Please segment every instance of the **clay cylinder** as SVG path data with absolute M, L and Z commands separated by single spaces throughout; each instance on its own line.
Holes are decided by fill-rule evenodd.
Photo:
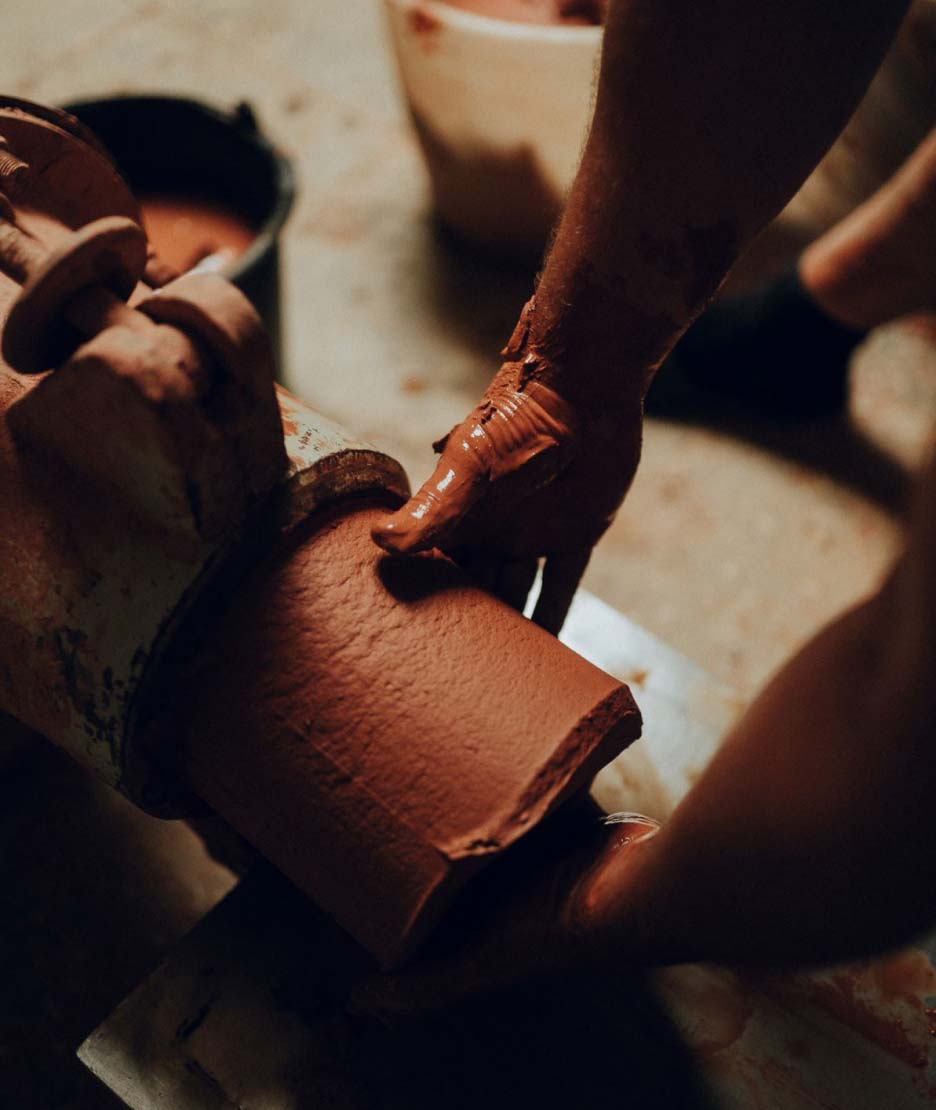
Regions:
M 641 718 L 627 688 L 470 583 L 459 569 L 439 555 L 397 560 L 382 553 L 369 538 L 380 508 L 352 503 L 340 512 L 316 518 L 272 560 L 254 570 L 202 648 L 182 693 L 181 770 L 196 791 L 385 965 L 398 964 L 425 936 L 477 868 L 510 846 L 639 735 Z

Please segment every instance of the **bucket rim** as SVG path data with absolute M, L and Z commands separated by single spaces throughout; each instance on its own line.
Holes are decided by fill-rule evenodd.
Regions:
M 234 282 L 244 275 L 271 250 L 277 246 L 277 240 L 293 209 L 298 191 L 298 182 L 294 161 L 287 155 L 261 129 L 252 105 L 245 99 L 237 101 L 231 109 L 187 95 L 159 92 L 136 91 L 75 98 L 60 106 L 61 110 L 73 117 L 83 129 L 90 131 L 97 145 L 107 145 L 80 117 L 81 111 L 96 108 L 170 105 L 182 108 L 234 130 L 255 147 L 268 159 L 273 170 L 274 203 L 260 226 L 252 243 L 236 260 L 225 275 Z M 108 156 L 120 167 L 112 151 L 107 150 Z

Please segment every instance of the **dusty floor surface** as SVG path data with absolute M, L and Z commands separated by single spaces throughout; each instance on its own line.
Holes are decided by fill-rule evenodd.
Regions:
M 287 382 L 294 390 L 401 459 L 417 482 L 432 465 L 428 443 L 460 418 L 484 386 L 529 287 L 530 275 L 465 255 L 434 234 L 419 157 L 399 101 L 377 4 L 362 0 L 205 0 L 196 5 L 169 0 L 72 0 L 67 4 L 17 2 L 7 6 L 0 56 L 3 89 L 16 95 L 52 102 L 113 91 L 181 90 L 226 106 L 248 98 L 271 133 L 297 160 L 303 192 L 285 242 Z M 906 466 L 919 458 L 936 405 L 936 329 L 925 323 L 879 332 L 856 359 L 852 425 L 787 428 L 746 425 L 714 427 L 649 422 L 643 466 L 626 507 L 594 557 L 586 585 L 747 695 L 806 634 L 873 585 L 895 544 Z M 4 910 L 0 927 L 0 1108 L 15 1110 L 98 1110 L 115 1105 L 73 1059 L 74 1048 L 158 958 L 230 886 L 230 875 L 210 861 L 186 826 L 154 823 L 90 782 L 45 746 L 7 736 L 0 726 L 0 865 Z

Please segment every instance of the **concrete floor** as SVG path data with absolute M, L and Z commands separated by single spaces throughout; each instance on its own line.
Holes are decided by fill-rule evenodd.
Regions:
M 226 106 L 248 98 L 270 133 L 297 159 L 303 191 L 285 240 L 288 384 L 316 405 L 402 460 L 417 483 L 432 465 L 428 443 L 462 416 L 484 387 L 529 286 L 529 275 L 462 254 L 440 240 L 431 228 L 422 165 L 399 100 L 377 5 L 359 0 L 201 0 L 197 5 L 171 0 L 72 0 L 66 5 L 18 0 L 7 8 L 0 62 L 6 92 L 51 103 L 115 91 L 179 90 Z M 650 421 L 644 462 L 626 507 L 595 555 L 585 585 L 747 695 L 812 629 L 871 588 L 895 547 L 905 468 L 920 457 L 936 407 L 936 328 L 925 320 L 877 333 L 856 358 L 853 424 L 796 428 L 744 425 L 720 428 Z M 153 963 L 231 884 L 231 875 L 211 862 L 186 827 L 152 822 L 90 782 L 44 745 L 16 739 L 8 728 L 0 777 L 0 864 L 5 900 L 0 947 L 0 1106 L 18 1110 L 97 1110 L 114 1105 L 73 1060 L 74 1047 Z

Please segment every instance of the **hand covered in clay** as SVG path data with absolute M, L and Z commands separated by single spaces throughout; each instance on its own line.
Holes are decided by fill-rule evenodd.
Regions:
M 522 608 L 535 576 L 538 558 L 545 557 L 542 587 L 533 620 L 554 634 L 559 631 L 595 543 L 609 526 L 631 483 L 640 455 L 642 410 L 639 402 L 605 408 L 578 398 L 548 361 L 527 349 L 526 320 L 533 307 L 530 302 L 504 355 L 506 360 L 475 409 L 435 447 L 441 456 L 433 474 L 407 504 L 379 524 L 372 536 L 388 552 L 404 555 L 439 547 L 457 559 L 484 586 L 516 608 Z
M 627 930 L 618 919 L 608 920 L 606 903 L 618 902 L 644 846 L 661 828 L 654 820 L 635 814 L 618 814 L 604 819 L 589 799 L 547 821 L 471 885 L 415 963 L 403 972 L 373 976 L 356 986 L 350 1002 L 354 1012 L 386 1018 L 436 1011 L 546 976 L 594 972 L 604 980 L 615 966 L 629 974 L 644 962 L 639 944 L 627 951 L 619 945 Z

